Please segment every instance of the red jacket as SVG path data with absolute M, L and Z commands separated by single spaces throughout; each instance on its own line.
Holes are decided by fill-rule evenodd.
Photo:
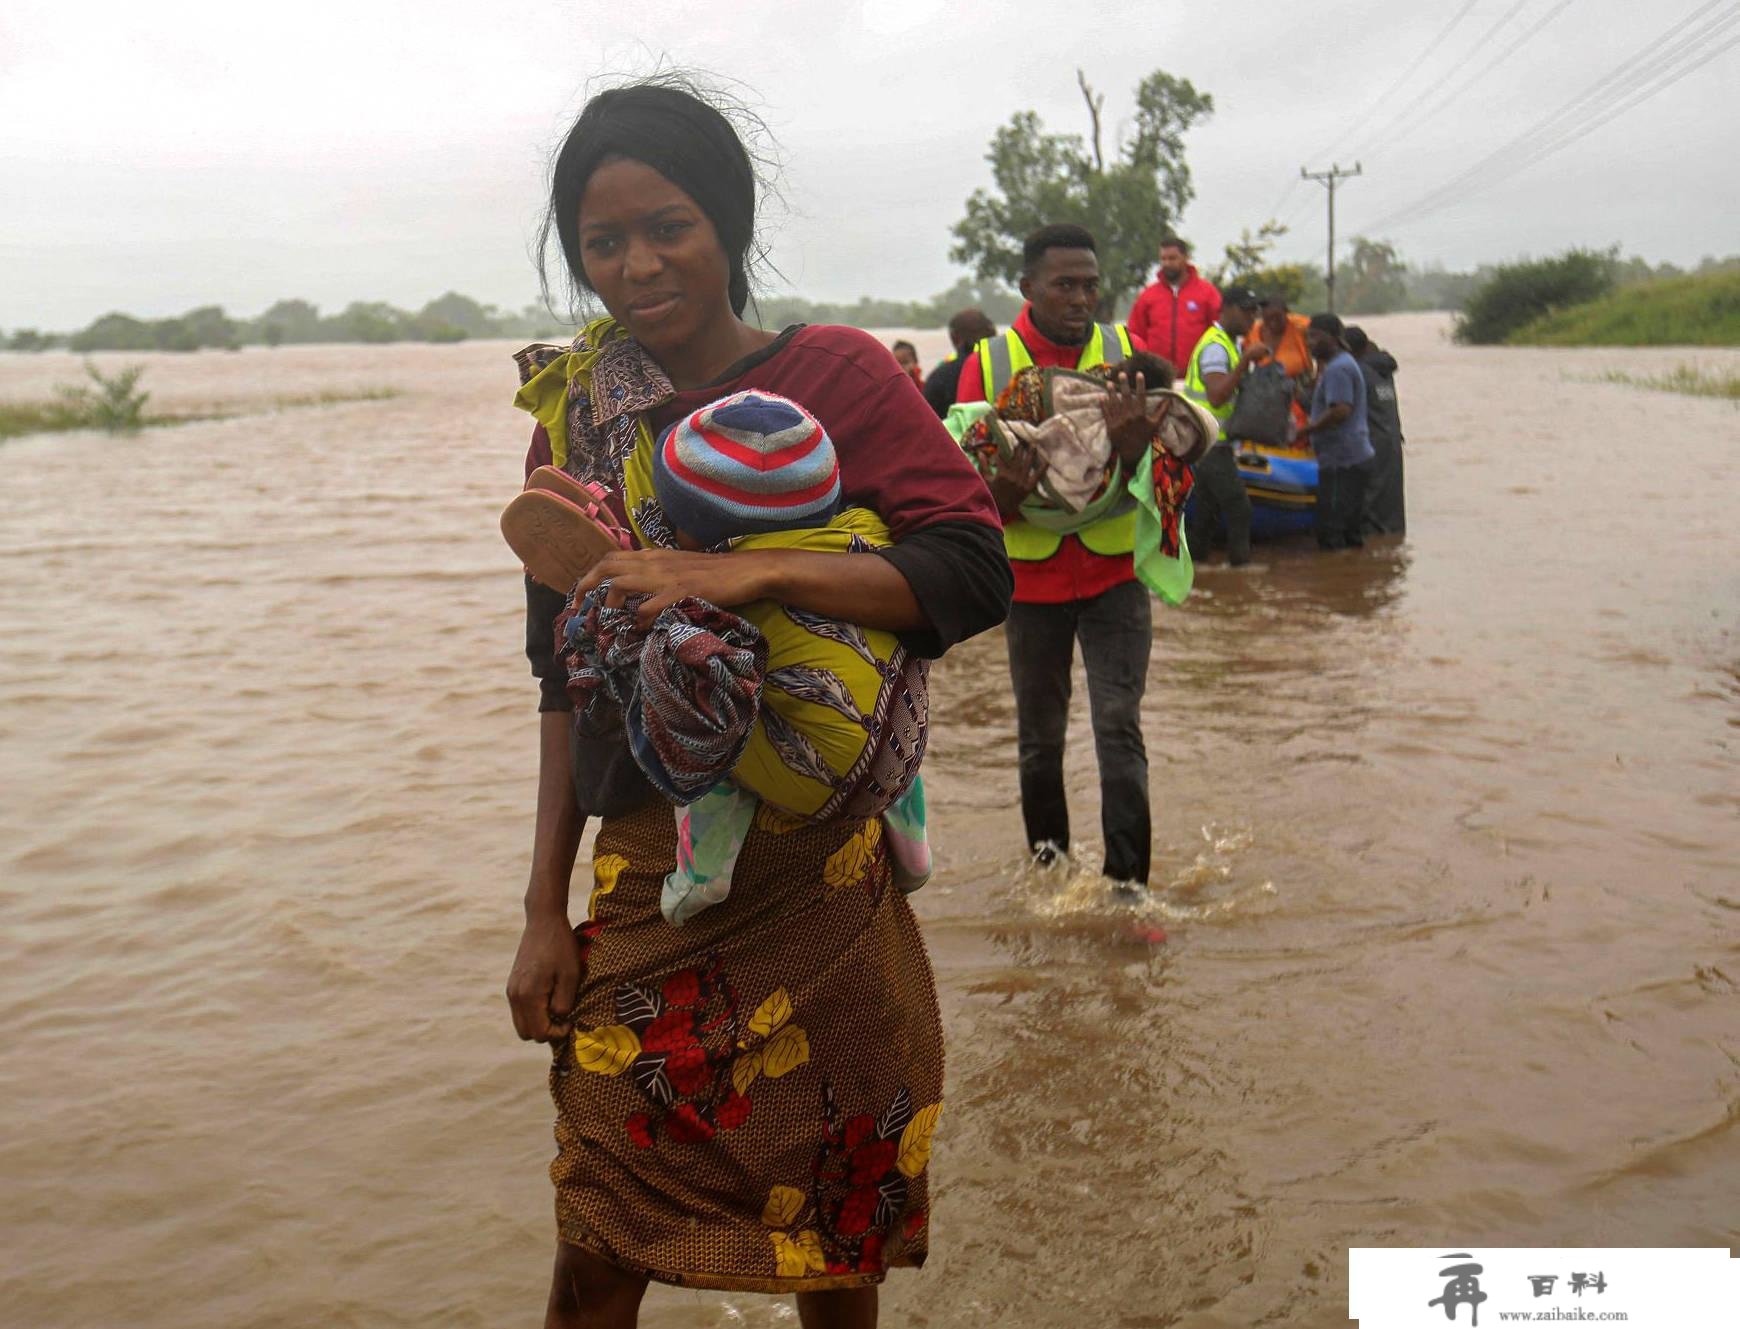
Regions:
M 1191 265 L 1176 295 L 1162 276 L 1142 291 L 1135 301 L 1127 321 L 1130 332 L 1144 341 L 1153 353 L 1170 361 L 1181 378 L 1186 373 L 1190 357 L 1201 337 L 1216 320 L 1221 309 L 1221 297 L 1215 286 L 1199 275 L 1197 269 Z

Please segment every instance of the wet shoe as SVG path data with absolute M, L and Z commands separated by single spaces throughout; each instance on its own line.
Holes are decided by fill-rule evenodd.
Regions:
M 565 594 L 602 558 L 622 547 L 616 533 L 574 501 L 548 489 L 536 487 L 519 494 L 507 507 L 501 516 L 501 532 L 530 575 L 541 584 Z
M 1111 893 L 1115 902 L 1127 904 L 1139 904 L 1149 900 L 1149 888 L 1146 883 L 1133 880 L 1111 882 Z
M 1036 868 L 1049 868 L 1060 862 L 1068 863 L 1068 849 L 1051 841 L 1043 841 L 1030 847 L 1032 866 Z

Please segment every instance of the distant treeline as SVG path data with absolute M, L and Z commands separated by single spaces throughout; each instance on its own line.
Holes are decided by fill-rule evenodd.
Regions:
M 954 313 L 966 308 L 979 307 L 996 323 L 1005 327 L 1018 314 L 1023 303 L 1020 295 L 993 283 L 982 283 L 963 278 L 950 288 L 926 300 L 910 301 L 883 300 L 865 296 L 852 303 L 812 301 L 796 296 L 763 296 L 756 299 L 749 312 L 765 328 L 782 328 L 793 323 L 838 324 L 863 328 L 903 328 L 926 329 L 943 327 Z
M 1417 266 L 1406 261 L 1391 242 L 1355 237 L 1337 259 L 1335 304 L 1338 312 L 1352 316 L 1412 311 L 1445 310 L 1463 313 L 1481 291 L 1529 261 L 1481 265 L 1470 271 L 1451 271 L 1439 265 Z M 1275 292 L 1286 297 L 1295 310 L 1310 313 L 1329 306 L 1323 266 L 1314 263 L 1274 264 L 1268 258 L 1279 228 L 1268 229 L 1228 246 L 1225 261 L 1205 271 L 1222 286 L 1234 280 L 1265 295 Z M 1740 256 L 1704 259 L 1691 271 L 1671 263 L 1653 264 L 1636 256 L 1621 258 L 1616 248 L 1598 252 L 1601 281 L 1607 289 L 1691 275 L 1705 275 L 1740 267 Z
M 252 320 L 231 318 L 220 306 L 204 306 L 175 317 L 147 321 L 124 313 L 109 313 L 77 332 L 60 336 L 24 328 L 0 339 L 0 346 L 19 352 L 63 348 L 75 351 L 184 351 L 314 343 L 456 342 L 474 338 L 561 336 L 562 322 L 535 304 L 513 314 L 450 291 L 412 313 L 383 302 L 354 302 L 338 313 L 323 316 L 316 304 L 300 299 L 282 300 Z
M 315 304 L 301 299 L 282 300 L 252 320 L 231 318 L 221 306 L 204 306 L 172 318 L 149 320 L 118 312 L 107 314 L 80 330 L 66 335 L 25 328 L 0 337 L 0 349 L 29 352 L 56 349 L 78 351 L 181 351 L 317 343 L 455 342 L 479 338 L 568 339 L 573 325 L 534 304 L 514 314 L 450 291 L 412 313 L 382 302 L 354 302 L 338 313 L 323 315 Z M 976 305 L 1001 324 L 1011 321 L 1020 308 L 1022 299 L 1013 292 L 964 279 L 927 301 L 892 301 L 863 297 L 852 303 L 812 301 L 789 295 L 760 296 L 747 313 L 765 327 L 779 328 L 795 322 L 844 324 L 863 327 L 941 328 L 957 310 Z
M 568 339 L 573 324 L 535 304 L 511 313 L 450 291 L 412 313 L 382 302 L 354 302 L 338 313 L 325 315 L 311 302 L 295 299 L 280 301 L 254 319 L 233 319 L 219 306 L 205 306 L 168 319 L 148 320 L 114 312 L 69 335 L 26 328 L 0 335 L 0 349 L 28 352 L 62 348 L 74 351 L 184 351 L 314 343 L 455 342 L 478 338 Z M 1502 290 L 1515 284 L 1514 270 L 1529 263 L 1486 265 L 1464 272 L 1406 263 L 1390 243 L 1355 237 L 1337 268 L 1337 308 L 1351 316 L 1415 310 L 1465 311 L 1476 294 L 1503 276 Z M 941 328 L 957 310 L 978 306 L 999 326 L 1008 326 L 1022 307 L 1020 296 L 997 283 L 965 279 L 927 300 L 901 301 L 861 297 L 855 303 L 815 301 L 792 295 L 762 295 L 752 303 L 747 316 L 770 329 L 798 322 L 877 328 Z M 1323 270 L 1316 264 L 1274 265 L 1267 260 L 1272 239 L 1246 237 L 1246 243 L 1229 245 L 1225 262 L 1204 267 L 1207 275 L 1223 284 L 1230 280 L 1286 295 L 1295 309 L 1310 312 L 1328 305 Z M 1609 250 L 1598 253 L 1599 280 L 1595 292 L 1670 278 L 1740 270 L 1740 256 L 1706 259 L 1689 271 L 1670 263 L 1654 264 Z M 1525 280 L 1529 292 L 1513 303 L 1529 317 L 1574 303 L 1543 277 Z M 1528 319 L 1503 319 L 1506 335 Z M 1592 298 L 1587 288 L 1578 289 L 1579 299 Z

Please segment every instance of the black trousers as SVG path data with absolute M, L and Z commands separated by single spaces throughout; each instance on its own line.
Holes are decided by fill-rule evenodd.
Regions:
M 1363 546 L 1364 495 L 1371 467 L 1368 461 L 1357 465 L 1341 467 L 1320 467 L 1315 510 L 1315 532 L 1318 545 L 1325 550 Z
M 1375 433 L 1371 439 L 1376 453 L 1368 476 L 1364 504 L 1364 530 L 1369 534 L 1404 534 L 1406 529 L 1403 448 L 1398 439 L 1381 439 Z
M 1139 717 L 1152 644 L 1152 611 L 1148 592 L 1140 582 L 1131 580 L 1090 599 L 1054 604 L 1014 603 L 1005 626 L 1017 712 L 1020 794 L 1028 844 L 1035 849 L 1048 842 L 1067 849 L 1070 831 L 1063 766 L 1074 648 L 1079 640 L 1087 679 L 1090 711 L 1100 778 L 1106 875 L 1116 880 L 1146 882 L 1150 871 L 1151 835 L 1147 761 Z
M 1186 534 L 1192 550 L 1205 555 L 1211 548 L 1214 534 L 1224 519 L 1229 562 L 1234 565 L 1248 563 L 1251 556 L 1252 507 L 1232 447 L 1227 444 L 1215 444 L 1194 467 L 1194 486 Z

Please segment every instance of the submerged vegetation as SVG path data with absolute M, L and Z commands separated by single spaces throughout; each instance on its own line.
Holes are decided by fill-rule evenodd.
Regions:
M 127 366 L 108 376 L 87 360 L 84 367 L 92 385 L 61 386 L 53 399 L 29 401 L 0 401 L 0 440 L 34 434 L 80 430 L 98 430 L 115 435 L 135 433 L 144 428 L 169 426 L 271 412 L 360 401 L 386 400 L 403 395 L 398 388 L 369 388 L 278 396 L 270 399 L 214 404 L 208 409 L 146 413 L 145 406 L 151 394 L 138 388 L 145 366 Z
M 1617 370 L 1599 375 L 1594 381 L 1690 395 L 1720 398 L 1740 404 L 1740 372 L 1715 370 L 1692 364 L 1681 364 L 1666 373 L 1654 375 L 1637 375 Z
M 84 369 L 93 386 L 62 387 L 60 396 L 70 415 L 84 426 L 112 433 L 136 433 L 144 424 L 143 409 L 151 394 L 136 387 L 145 370 L 139 365 L 122 367 L 111 376 L 105 376 L 91 361 L 85 360 Z

